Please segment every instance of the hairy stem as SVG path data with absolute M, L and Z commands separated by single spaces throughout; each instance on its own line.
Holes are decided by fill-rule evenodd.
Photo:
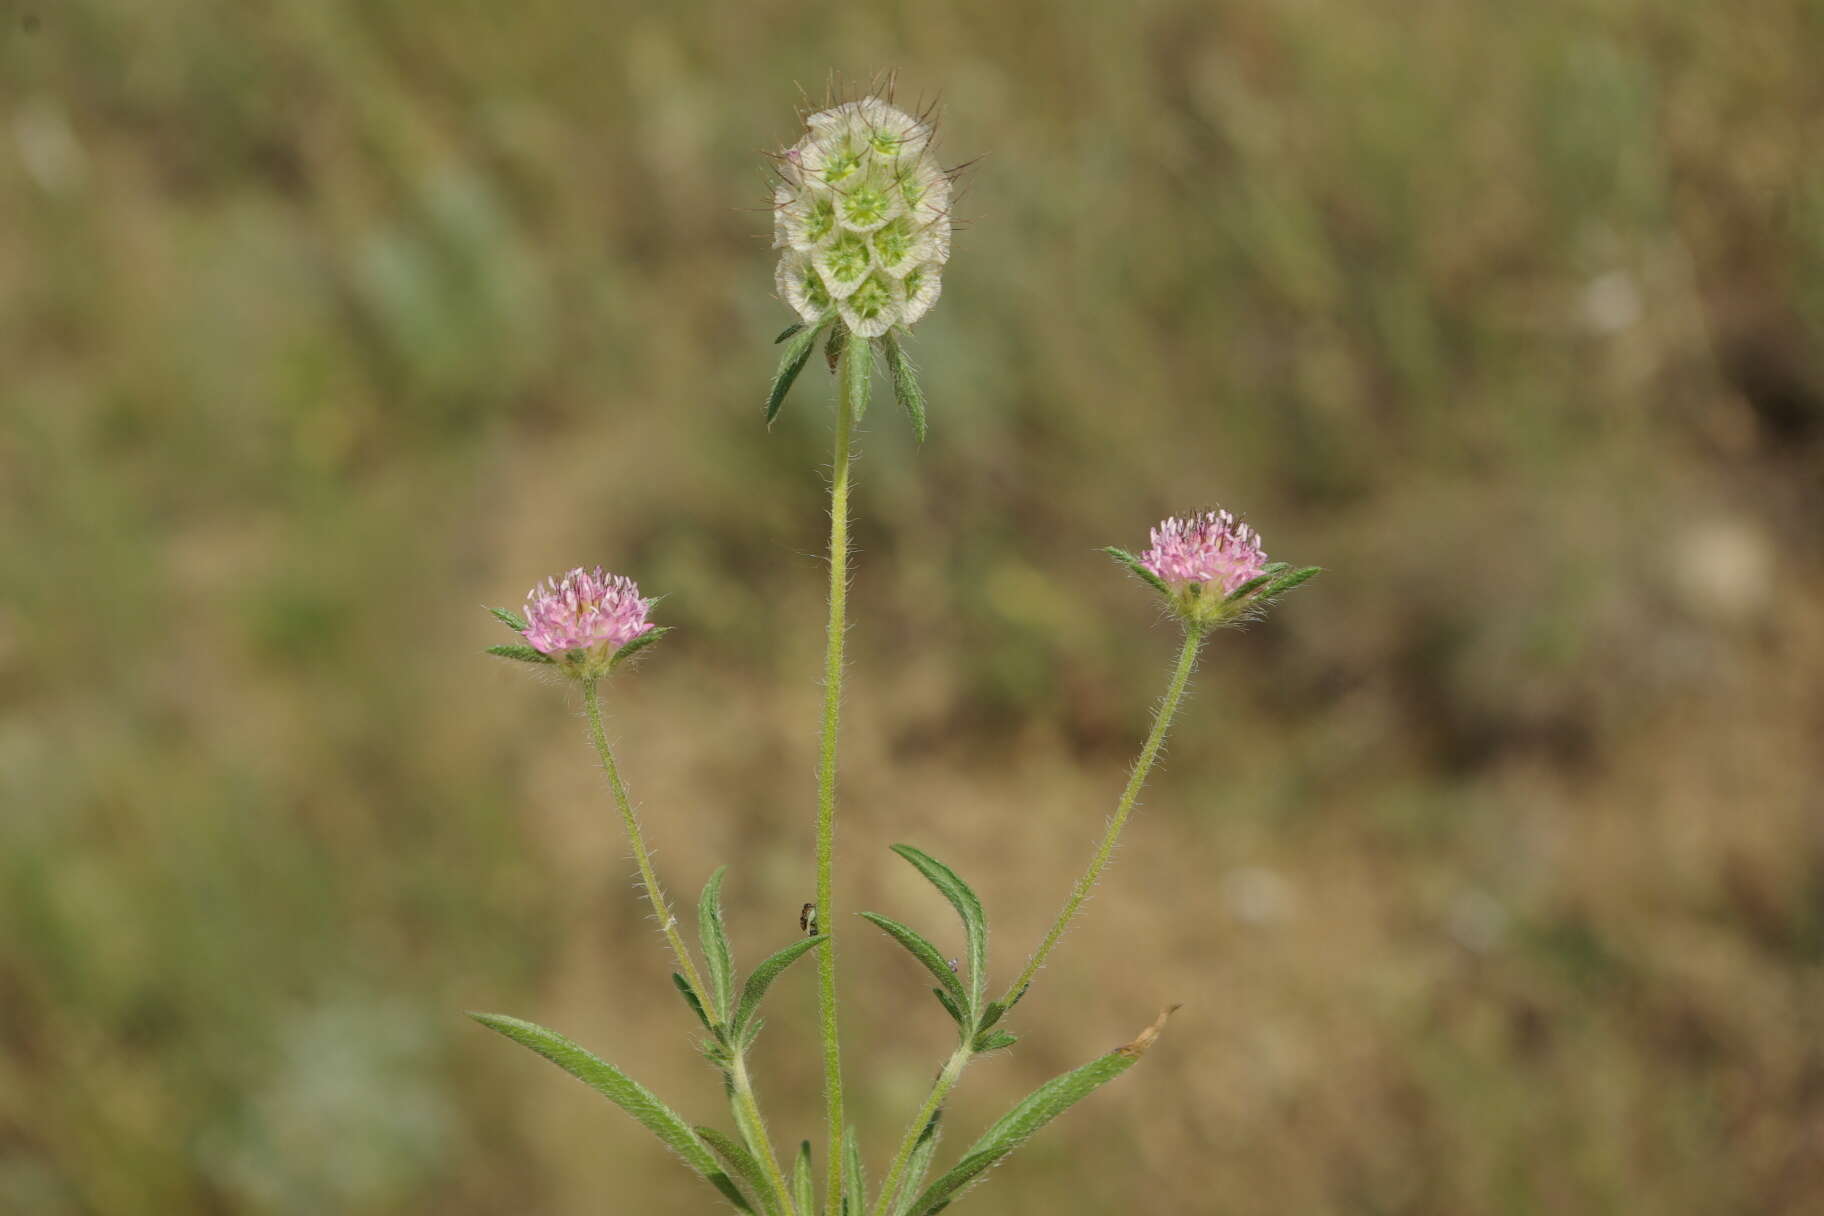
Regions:
M 750 1149 L 759 1159 L 773 1192 L 777 1210 L 783 1213 L 796 1213 L 790 1187 L 781 1169 L 755 1095 L 744 1052 L 735 1055 L 729 1074 L 735 1108 L 736 1120 Z M 798 1213 L 797 1216 L 814 1216 L 814 1213 Z
M 817 949 L 820 1021 L 823 1051 L 824 1093 L 828 1131 L 826 1210 L 833 1216 L 840 1216 L 844 1111 L 836 993 L 835 923 L 832 906 L 833 833 L 836 810 L 836 772 L 845 641 L 850 473 L 853 430 L 858 404 L 852 399 L 846 367 L 838 377 L 839 393 L 831 486 L 829 613 L 824 678 L 824 700 L 818 773 L 817 882 L 817 930 L 829 936 Z
M 929 1123 L 935 1117 L 945 1098 L 956 1083 L 973 1054 L 969 1043 L 960 1045 L 939 1074 L 928 1097 L 909 1127 L 898 1148 L 873 1210 L 873 1216 L 883 1216 L 891 1210 L 907 1162 Z
M 1002 1002 L 1010 1005 L 1022 996 L 1076 914 L 1105 867 L 1162 746 L 1195 666 L 1196 658 L 1206 634 L 1204 630 L 1191 626 L 1187 630 L 1183 646 L 1165 696 L 1156 710 L 1152 726 L 1104 836 L 1088 868 L 1076 883 L 1059 916 L 1019 977 L 1008 990 Z
M 676 917 L 672 914 L 651 862 L 639 823 L 606 737 L 596 682 L 584 679 L 582 686 L 592 740 L 611 785 L 638 867 L 641 880 L 653 911 L 687 981 L 713 1022 L 720 1022 L 722 1014 L 716 1008 L 713 991 L 704 984 L 678 930 Z

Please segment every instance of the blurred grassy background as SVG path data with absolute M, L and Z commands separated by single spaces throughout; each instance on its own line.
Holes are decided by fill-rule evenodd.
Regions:
M 738 953 L 750 961 L 787 940 L 808 894 L 828 381 L 808 375 L 771 436 L 757 418 L 778 327 L 761 153 L 795 138 L 796 83 L 898 67 L 902 97 L 943 95 L 949 159 L 975 158 L 944 301 L 917 334 L 935 432 L 921 451 L 886 405 L 864 435 L 840 898 L 947 933 L 952 918 L 884 845 L 905 838 L 955 863 L 984 894 L 1008 976 L 1055 909 L 1113 800 L 1174 645 L 1144 593 L 1097 554 L 1174 509 L 1218 502 L 1246 511 L 1274 555 L 1331 571 L 1260 628 L 1219 639 L 1117 866 L 1015 1023 L 1023 1044 L 976 1067 L 949 1109 L 952 1152 L 1035 1082 L 1130 1037 L 1168 1000 L 1188 1003 L 1146 1064 L 1047 1133 L 967 1204 L 994 1213 L 1802 1212 L 1824 1207 L 1824 359 L 1824 3 L 1558 0 L 1539 5 L 1329 0 L 685 5 L 11 0 L 0 55 L 0 1211 L 42 1213 L 702 1212 L 708 1192 L 595 1095 L 459 1017 L 466 1006 L 531 1016 L 589 1043 L 704 1120 L 722 1115 L 640 908 L 572 698 L 478 654 L 500 634 L 481 610 L 572 564 L 602 562 L 661 592 L 676 637 L 611 695 L 617 738 L 671 886 L 684 899 L 725 859 Z M 940 1058 L 948 1024 L 893 946 L 846 926 L 847 1062 L 876 1170 Z M 817 1133 L 809 971 L 775 997 L 759 1077 L 783 1139 Z

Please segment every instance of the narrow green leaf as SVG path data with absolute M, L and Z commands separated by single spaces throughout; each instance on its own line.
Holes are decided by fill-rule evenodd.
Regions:
M 786 396 L 808 359 L 823 325 L 806 326 L 796 333 L 784 350 L 769 391 L 765 413 L 766 424 L 770 427 L 778 413 Z
M 555 662 L 553 658 L 529 646 L 508 644 L 502 644 L 487 647 L 485 652 L 491 655 L 517 661 L 539 664 L 551 664 Z
M 1272 580 L 1272 576 L 1264 573 L 1243 583 L 1225 597 L 1225 601 L 1232 603 L 1244 598 Z
M 843 400 L 853 411 L 853 419 L 858 424 L 865 415 L 868 406 L 872 383 L 873 353 L 871 341 L 850 332 L 845 345 L 842 369 L 843 383 Z
M 893 1216 L 905 1216 L 924 1181 L 941 1135 L 940 1128 L 942 1113 L 941 1107 L 933 1116 L 919 1136 L 902 1175 L 901 1189 L 893 1207 Z
M 508 627 L 517 632 L 524 633 L 529 627 L 528 623 L 510 610 L 500 608 L 490 607 L 486 610 Z
M 978 1032 L 985 1031 L 997 1024 L 1004 1015 L 1009 1007 L 997 1001 L 991 1001 L 984 1008 L 976 1028 Z
M 972 1020 L 981 1005 L 986 983 L 987 920 L 979 899 L 968 885 L 947 866 L 912 846 L 899 844 L 891 846 L 892 850 L 918 869 L 952 904 L 963 921 L 967 936 L 969 963 L 969 999 L 966 1008 Z
M 753 1208 L 690 1125 L 641 1084 L 565 1037 L 532 1023 L 502 1014 L 470 1013 L 477 1022 L 534 1051 L 599 1092 L 657 1136 L 740 1211 L 753 1213 Z
M 631 640 L 617 650 L 610 660 L 610 668 L 617 667 L 626 660 L 658 641 L 675 628 L 668 626 L 657 626 Z
M 765 1024 L 764 1018 L 755 1016 L 741 1027 L 736 1038 L 736 1050 L 742 1054 L 746 1054 L 753 1046 Z
M 966 999 L 960 980 L 939 951 L 928 940 L 907 926 L 877 913 L 861 912 L 861 916 L 883 929 L 919 961 L 959 1002 Z
M 1090 1063 L 1045 1083 L 987 1130 L 954 1167 L 926 1188 L 906 1210 L 907 1216 L 931 1216 L 1048 1123 L 1089 1094 L 1131 1067 L 1157 1038 L 1172 1010 L 1168 1009 L 1135 1040 Z
M 715 1028 L 703 1007 L 700 1000 L 687 981 L 681 974 L 673 972 L 671 978 L 687 1004 L 705 1028 L 713 1033 Z
M 983 1032 L 978 1034 L 972 1046 L 973 1051 L 979 1054 L 990 1052 L 1011 1046 L 1018 1041 L 1019 1036 L 1013 1033 L 1001 1030 Z
M 802 331 L 805 327 L 804 322 L 795 322 L 780 332 L 772 343 L 776 345 Z
M 859 1216 L 867 1210 L 866 1196 L 867 1192 L 864 1166 L 854 1126 L 850 1125 L 846 1128 L 843 1140 L 844 1166 L 843 1199 L 843 1210 L 853 1216 Z
M 969 1020 L 960 1003 L 958 997 L 954 997 L 943 988 L 935 988 L 931 990 L 965 1035 L 968 1033 Z
M 695 1129 L 698 1135 L 726 1161 L 739 1179 L 756 1195 L 766 1216 L 783 1216 L 773 1195 L 770 1183 L 758 1158 L 744 1144 L 714 1128 L 701 1125 Z
M 927 422 L 924 396 L 913 365 L 890 330 L 882 341 L 896 397 L 912 423 L 917 440 L 922 444 L 927 439 Z
M 741 1037 L 741 1029 L 745 1026 L 773 981 L 789 966 L 807 951 L 829 938 L 826 934 L 798 940 L 766 959 L 750 974 L 744 986 L 738 1009 L 731 1023 L 737 1038 Z
M 1293 571 L 1279 578 L 1261 592 L 1260 599 L 1270 601 L 1275 600 L 1287 592 L 1309 580 L 1322 572 L 1322 567 L 1308 567 Z
M 698 930 L 715 996 L 715 1005 L 723 1019 L 729 1016 L 734 980 L 734 966 L 732 952 L 727 936 L 720 899 L 720 888 L 726 869 L 725 865 L 714 872 L 703 889 L 698 908 Z
M 1139 558 L 1127 551 L 1117 547 L 1109 546 L 1101 550 L 1126 567 L 1136 576 L 1162 594 L 1169 596 L 1172 592 L 1165 582 L 1140 562 Z
M 811 1164 L 811 1145 L 809 1140 L 803 1140 L 794 1165 L 792 1179 L 794 1201 L 800 1213 L 814 1214 L 816 1210 Z
M 1271 576 L 1275 576 L 1287 570 L 1291 569 L 1291 564 L 1283 561 L 1278 561 L 1267 564 L 1263 569 L 1263 573 Z

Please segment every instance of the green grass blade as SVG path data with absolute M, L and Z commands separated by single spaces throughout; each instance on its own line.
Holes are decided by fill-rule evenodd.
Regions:
M 734 983 L 734 966 L 732 952 L 727 936 L 720 898 L 720 888 L 726 870 L 725 866 L 717 869 L 705 885 L 700 899 L 698 913 L 698 930 L 714 991 L 715 1005 L 720 1017 L 726 1019 L 729 1015 Z
M 1085 1097 L 1132 1066 L 1156 1040 L 1172 1010 L 1168 1009 L 1133 1041 L 1088 1064 L 1048 1081 L 990 1127 L 951 1169 L 926 1188 L 906 1210 L 908 1216 L 927 1216 L 945 1206 L 1044 1126 Z
M 910 953 L 960 1002 L 966 999 L 961 981 L 935 946 L 908 926 L 876 913 L 862 911 L 861 916 L 883 929 Z
M 538 1053 L 599 1092 L 658 1137 L 740 1211 L 753 1213 L 752 1207 L 691 1126 L 648 1089 L 566 1037 L 532 1023 L 505 1015 L 470 1013 L 477 1022 Z
M 918 869 L 952 904 L 963 921 L 968 941 L 970 998 L 966 1010 L 972 1020 L 981 1008 L 986 981 L 987 920 L 979 899 L 968 885 L 947 866 L 912 846 L 900 844 L 892 846 L 892 850 Z
M 766 991 L 780 974 L 807 951 L 828 939 L 826 934 L 799 940 L 766 959 L 751 973 L 744 986 L 738 1009 L 731 1023 L 733 1037 L 741 1041 L 740 1031 L 754 1014 Z

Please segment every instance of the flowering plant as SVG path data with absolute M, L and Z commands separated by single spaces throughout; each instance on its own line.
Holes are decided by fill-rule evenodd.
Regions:
M 952 179 L 932 158 L 933 124 L 874 96 L 810 114 L 803 137 L 779 156 L 775 199 L 778 294 L 801 318 L 777 339 L 786 345 L 764 407 L 770 424 L 822 335 L 837 380 L 823 714 L 819 747 L 816 901 L 803 910 L 804 935 L 738 976 L 719 897 L 725 869 L 712 873 L 696 907 L 700 968 L 659 881 L 603 725 L 600 684 L 667 631 L 647 621 L 653 603 L 626 577 L 579 568 L 532 589 L 522 614 L 492 610 L 521 640 L 489 648 L 501 658 L 553 666 L 579 685 L 594 745 L 628 836 L 645 894 L 677 964 L 675 986 L 705 1033 L 701 1050 L 722 1076 L 735 1134 L 689 1123 L 629 1075 L 551 1030 L 504 1015 L 475 1014 L 476 1020 L 539 1053 L 599 1091 L 659 1137 L 738 1211 L 768 1216 L 926 1216 L 944 1209 L 1044 1125 L 1134 1064 L 1161 1033 L 1169 1008 L 1134 1040 L 1041 1086 L 989 1128 L 948 1168 L 931 1179 L 943 1103 L 972 1059 L 1018 1041 L 1006 1024 L 1103 871 L 1167 736 L 1205 641 L 1214 630 L 1251 619 L 1318 570 L 1268 561 L 1256 532 L 1224 510 L 1164 520 L 1142 554 L 1106 550 L 1158 593 L 1185 635 L 1168 687 L 1102 839 L 1052 925 L 1011 985 L 993 996 L 989 982 L 987 913 L 973 890 L 951 867 L 910 844 L 893 848 L 952 904 L 966 932 L 966 959 L 948 961 L 919 930 L 875 912 L 858 913 L 908 952 L 936 983 L 932 993 L 957 1030 L 956 1046 L 902 1136 L 879 1186 L 870 1186 L 844 1104 L 835 946 L 841 936 L 832 905 L 833 848 L 846 609 L 850 475 L 855 427 L 868 403 L 877 353 L 921 441 L 927 432 L 924 397 L 900 339 L 935 303 L 950 250 Z M 816 952 L 827 1141 L 820 1201 L 808 1139 L 786 1173 L 762 1114 L 747 1060 L 763 1025 L 758 1011 L 770 987 L 797 959 Z

